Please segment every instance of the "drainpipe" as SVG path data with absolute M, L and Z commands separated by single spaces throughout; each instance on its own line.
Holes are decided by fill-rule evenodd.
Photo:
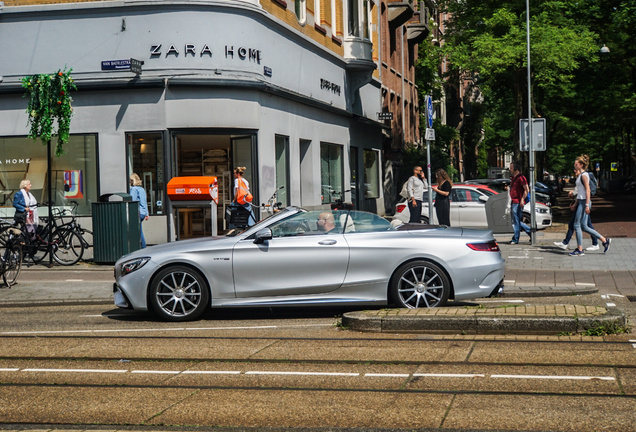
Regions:
M 402 127 L 402 148 L 404 148 L 405 140 L 405 114 L 404 110 L 405 104 L 405 95 L 404 80 L 405 76 L 404 71 L 404 37 L 403 39 L 404 33 L 404 25 L 400 26 L 401 40 L 401 96 L 402 94 L 401 101 Z

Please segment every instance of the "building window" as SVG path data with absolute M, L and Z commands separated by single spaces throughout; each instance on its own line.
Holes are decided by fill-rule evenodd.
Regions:
M 348 15 L 347 19 L 348 23 L 348 35 L 351 36 L 360 37 L 359 24 L 359 0 L 348 0 L 347 3 Z
M 276 189 L 283 188 L 278 191 L 278 201 L 282 203 L 285 207 L 290 205 L 289 180 L 289 138 L 282 136 L 275 136 L 275 167 Z
M 363 154 L 364 164 L 364 180 L 365 198 L 379 198 L 380 185 L 379 166 L 379 152 L 375 150 L 369 150 L 365 149 Z
M 306 20 L 306 0 L 296 0 L 294 1 L 295 9 L 295 13 L 300 24 L 305 24 Z
M 350 149 L 349 159 L 350 169 L 350 183 L 351 197 L 352 203 L 356 204 L 358 199 L 358 193 L 357 195 L 358 185 L 358 147 L 351 146 Z
M 64 147 L 65 154 L 59 157 L 51 156 L 52 194 L 54 206 L 71 209 L 73 200 L 78 203 L 77 215 L 90 215 L 92 202 L 98 202 L 97 176 L 97 135 L 72 135 Z M 39 203 L 48 202 L 47 173 L 47 146 L 42 144 L 40 140 L 35 141 L 25 137 L 0 138 L 0 217 L 12 217 L 14 213 L 12 202 L 14 194 L 19 191 L 20 182 L 25 179 L 30 180 L 32 187 L 31 192 Z M 51 149 L 55 149 L 57 138 L 52 138 Z
M 343 169 L 342 146 L 330 144 L 321 143 L 320 151 L 321 153 L 321 186 L 322 204 L 326 204 L 331 202 L 333 198 L 342 193 L 343 189 Z
M 147 198 L 147 205 L 150 215 L 159 215 L 164 213 L 164 195 L 163 147 L 162 134 L 158 132 L 153 133 L 131 133 L 127 135 L 128 175 L 135 173 L 139 176 L 143 183 L 142 186 L 145 189 Z
M 321 26 L 321 20 L 322 22 L 321 15 L 321 1 L 323 0 L 314 0 L 314 24 Z

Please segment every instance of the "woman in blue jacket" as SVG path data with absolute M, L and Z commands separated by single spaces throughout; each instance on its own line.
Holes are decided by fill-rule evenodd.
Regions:
M 130 177 L 130 186 L 131 184 L 130 193 L 133 201 L 139 201 L 140 223 L 141 248 L 146 248 L 146 244 L 143 232 L 142 225 L 141 227 L 143 221 L 149 219 L 149 215 L 147 205 L 147 198 L 146 193 L 142 186 L 142 181 L 136 173 L 133 173 Z

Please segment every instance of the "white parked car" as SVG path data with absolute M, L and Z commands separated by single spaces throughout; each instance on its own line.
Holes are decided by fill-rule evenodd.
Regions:
M 451 226 L 456 227 L 470 227 L 487 228 L 488 226 L 485 208 L 485 203 L 490 196 L 498 194 L 493 190 L 485 186 L 477 185 L 455 184 L 451 192 L 450 211 L 450 218 Z M 543 229 L 551 226 L 552 221 L 551 208 L 544 204 L 537 202 L 535 208 L 537 225 L 537 229 Z M 405 199 L 401 199 L 396 206 L 396 211 L 394 218 L 406 223 L 410 218 L 409 208 Z M 427 192 L 425 192 L 420 221 L 427 224 L 429 223 L 428 199 Z M 528 224 L 530 223 L 530 204 L 526 203 L 523 210 L 523 221 Z M 433 191 L 433 200 L 434 202 L 436 193 Z M 432 222 L 436 223 L 436 219 Z

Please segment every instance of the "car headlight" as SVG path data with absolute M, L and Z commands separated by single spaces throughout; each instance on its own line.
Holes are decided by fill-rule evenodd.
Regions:
M 144 257 L 140 258 L 137 258 L 123 263 L 121 269 L 121 276 L 124 276 L 133 272 L 143 267 L 150 259 L 150 257 Z
M 538 213 L 539 213 L 543 214 L 548 213 L 548 209 L 542 208 L 535 208 L 535 212 Z

